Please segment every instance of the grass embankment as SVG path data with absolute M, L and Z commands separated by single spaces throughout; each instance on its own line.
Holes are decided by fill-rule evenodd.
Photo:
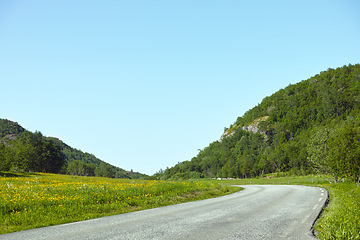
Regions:
M 41 227 L 77 221 L 123 213 L 162 206 L 225 195 L 232 192 L 239 191 L 239 188 L 225 186 L 213 181 L 188 181 L 176 182 L 133 180 L 98 178 L 36 173 L 32 174 L 0 174 L 0 187 L 0 234 Z
M 360 239 L 360 188 L 358 188 L 357 184 L 347 181 L 340 181 L 336 184 L 331 176 L 323 176 L 287 177 L 279 177 L 275 175 L 270 175 L 266 178 L 234 180 L 227 180 L 223 183 L 244 185 L 249 184 L 280 184 L 303 185 L 325 188 L 329 193 L 329 205 L 324 210 L 324 211 L 314 227 L 316 235 L 320 239 L 327 239 L 331 240 L 344 239 Z

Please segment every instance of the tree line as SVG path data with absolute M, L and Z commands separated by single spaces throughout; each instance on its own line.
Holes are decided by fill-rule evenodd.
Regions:
M 37 131 L 34 133 L 26 130 L 16 123 L 5 119 L 0 119 L 0 171 L 15 171 L 38 172 L 55 173 L 85 176 L 94 176 L 114 178 L 121 178 L 144 179 L 149 177 L 147 175 L 135 172 L 128 172 L 120 168 L 107 163 L 97 158 L 92 154 L 83 152 L 79 150 L 72 148 L 56 138 L 48 137 L 43 136 L 41 132 Z
M 39 132 L 32 133 L 28 131 L 24 131 L 19 137 L 16 137 L 0 144 L 0 155 L 1 159 L 0 168 L 1 171 L 19 171 L 40 172 L 57 173 L 61 170 L 65 162 L 65 155 L 61 151 L 60 147 L 52 141 L 46 141 L 41 133 Z

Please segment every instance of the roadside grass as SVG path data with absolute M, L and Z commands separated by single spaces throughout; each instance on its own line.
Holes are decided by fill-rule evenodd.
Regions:
M 0 173 L 0 234 L 78 221 L 146 209 L 219 196 L 239 191 L 239 187 L 232 187 L 213 181 L 204 181 L 198 180 L 173 182 L 100 178 L 37 173 L 30 174 L 22 173 Z
M 257 184 L 303 185 L 324 188 L 329 192 L 329 203 L 314 226 L 315 235 L 320 239 L 328 240 L 347 239 L 360 239 L 360 188 L 358 188 L 357 184 L 346 180 L 341 180 L 335 183 L 333 177 L 326 175 L 292 176 L 284 176 L 281 174 L 270 174 L 260 178 L 232 180 L 222 180 L 223 183 L 234 185 L 236 184 L 240 185 Z
M 53 225 L 72 222 L 157 207 L 219 196 L 238 191 L 241 189 L 229 185 L 266 184 L 304 185 L 325 188 L 329 193 L 329 203 L 314 227 L 315 233 L 319 239 L 360 239 L 360 189 L 356 184 L 346 180 L 335 183 L 332 177 L 327 175 L 287 176 L 283 174 L 271 174 L 260 178 L 215 181 L 205 180 L 173 181 L 155 181 L 115 179 L 35 173 L 0 173 L 0 234 Z

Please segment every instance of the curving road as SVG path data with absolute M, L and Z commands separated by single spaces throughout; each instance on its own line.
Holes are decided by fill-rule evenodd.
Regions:
M 246 185 L 243 191 L 221 197 L 136 212 L 73 223 L 37 229 L 1 235 L 0 239 L 30 240 L 35 239 L 62 239 L 66 240 L 97 239 L 105 240 L 109 239 L 173 239 L 194 239 L 198 240 L 205 239 L 247 239 L 314 239 L 311 230 L 313 224 L 324 205 L 328 195 L 325 190 L 318 188 L 301 186 L 273 185 Z

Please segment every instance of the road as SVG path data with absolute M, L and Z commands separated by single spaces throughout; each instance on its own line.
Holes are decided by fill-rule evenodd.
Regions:
M 135 240 L 154 239 L 182 239 L 186 240 L 193 239 L 199 240 L 204 239 L 227 239 L 272 239 L 315 239 L 311 232 L 312 226 L 324 205 L 327 197 L 327 192 L 319 188 L 301 186 L 275 185 L 246 185 L 243 191 L 217 198 L 180 204 L 141 211 L 113 216 L 43 228 L 7 234 L 0 235 L 0 239 L 32 240 L 47 239 L 67 240 L 98 239 L 104 240 L 127 239 Z

